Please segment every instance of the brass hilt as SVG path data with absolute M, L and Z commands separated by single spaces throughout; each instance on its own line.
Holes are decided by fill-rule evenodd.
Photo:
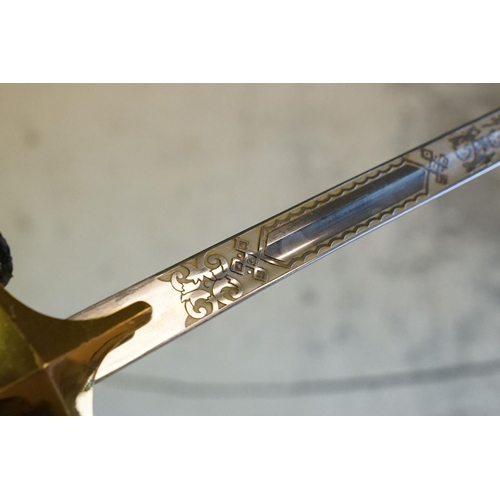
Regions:
M 136 330 L 144 325 L 151 319 L 152 307 L 144 302 L 137 302 L 106 317 L 81 321 L 57 319 L 43 315 L 29 308 L 15 299 L 0 284 L 0 415 L 80 415 L 79 398 L 92 387 L 93 377 L 104 357 L 113 349 L 133 336 Z

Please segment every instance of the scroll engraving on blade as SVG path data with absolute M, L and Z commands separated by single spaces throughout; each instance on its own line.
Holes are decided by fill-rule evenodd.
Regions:
M 157 279 L 169 283 L 178 293 L 186 312 L 186 327 L 217 312 L 307 263 L 345 244 L 362 234 L 433 197 L 442 191 L 498 161 L 500 145 L 500 114 L 495 114 L 418 148 L 319 195 L 251 229 L 240 234 L 160 275 Z
M 198 320 L 214 313 L 231 302 L 242 296 L 243 290 L 241 283 L 236 279 L 228 275 L 228 261 L 222 256 L 215 254 L 196 258 L 194 263 L 187 262 L 166 276 L 159 276 L 160 280 L 170 282 L 173 288 L 180 293 L 180 300 L 184 305 L 188 316 L 186 322 L 186 327 Z
M 500 113 L 491 117 L 489 121 L 481 125 L 475 125 L 468 127 L 460 133 L 450 138 L 451 143 L 459 160 L 463 163 L 463 166 L 468 173 L 476 172 L 490 165 L 495 155 L 495 150 L 500 149 Z M 482 132 L 487 132 L 482 137 Z

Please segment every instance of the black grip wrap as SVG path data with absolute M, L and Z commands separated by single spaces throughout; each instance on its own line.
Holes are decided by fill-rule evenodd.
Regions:
M 0 232 L 0 283 L 4 286 L 6 286 L 12 277 L 13 268 L 13 264 L 9 246 L 4 238 Z

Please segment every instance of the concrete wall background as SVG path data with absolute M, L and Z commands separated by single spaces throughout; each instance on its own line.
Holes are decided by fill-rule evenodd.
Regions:
M 500 106 L 500 85 L 0 85 L 0 229 L 9 241 L 15 261 L 15 277 L 8 288 L 16 297 L 44 313 L 65 317 L 238 231 L 492 109 Z M 495 171 L 367 236 L 271 288 L 98 384 L 94 412 L 101 414 L 500 414 L 500 171 Z

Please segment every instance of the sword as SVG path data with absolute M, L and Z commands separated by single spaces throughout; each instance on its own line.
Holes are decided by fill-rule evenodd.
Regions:
M 93 384 L 140 357 L 180 336 L 243 300 L 375 229 L 500 165 L 500 110 L 496 110 L 370 170 L 225 240 L 88 308 L 66 320 L 57 320 L 36 313 L 22 304 L 0 287 L 0 412 L 22 414 L 80 414 L 89 412 L 88 402 Z

